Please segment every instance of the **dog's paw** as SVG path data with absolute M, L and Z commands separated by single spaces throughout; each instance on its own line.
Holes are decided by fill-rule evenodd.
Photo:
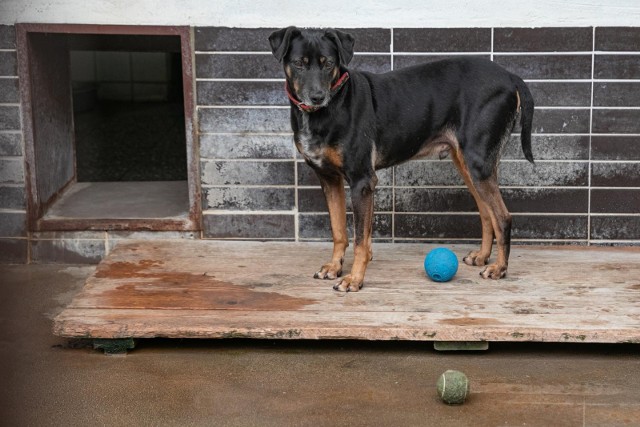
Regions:
M 482 266 L 486 265 L 486 263 L 489 257 L 489 255 L 484 255 L 482 254 L 478 251 L 471 251 L 467 256 L 463 258 L 463 262 L 468 265 L 473 266 Z
M 484 279 L 492 279 L 497 280 L 505 277 L 507 272 L 507 265 L 492 264 L 486 267 L 480 274 Z
M 344 277 L 337 283 L 333 287 L 334 290 L 341 292 L 358 292 L 363 286 L 363 278 L 356 278 L 350 274 L 349 274 Z
M 315 273 L 313 277 L 317 279 L 325 279 L 334 280 L 342 275 L 342 268 L 341 264 L 332 263 L 328 263 L 323 265 L 320 270 Z

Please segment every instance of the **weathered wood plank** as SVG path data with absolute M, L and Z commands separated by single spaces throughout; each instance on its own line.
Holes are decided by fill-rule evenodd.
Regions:
M 83 291 L 69 306 L 73 308 L 130 308 L 230 310 L 281 310 L 304 311 L 310 310 L 351 311 L 389 311 L 430 312 L 442 310 L 479 313 L 498 312 L 510 314 L 547 313 L 557 312 L 595 315 L 599 313 L 624 312 L 628 303 L 639 292 L 623 287 L 570 286 L 565 289 L 549 285 L 529 286 L 516 293 L 506 291 L 494 283 L 478 285 L 439 284 L 435 285 L 425 284 L 423 289 L 405 289 L 401 284 L 391 289 L 381 287 L 367 286 L 362 292 L 355 294 L 336 293 L 325 285 L 259 287 L 245 286 L 241 283 L 195 280 L 189 283 L 153 282 L 134 282 L 120 283 L 113 289 L 107 282 Z
M 540 314 L 523 316 L 515 323 L 512 318 L 450 317 L 448 313 L 395 313 L 305 312 L 303 318 L 296 312 L 225 311 L 161 310 L 112 310 L 68 309 L 58 316 L 54 325 L 54 334 L 67 337 L 99 338 L 122 338 L 126 337 L 147 338 L 159 337 L 178 338 L 227 338 L 232 337 L 265 338 L 398 340 L 456 341 L 529 341 L 552 342 L 631 342 L 640 343 L 639 323 L 626 316 L 602 316 L 593 322 L 576 326 L 574 316 Z

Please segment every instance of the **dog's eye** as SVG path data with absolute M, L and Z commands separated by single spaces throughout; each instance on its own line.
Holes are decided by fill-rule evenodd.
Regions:
M 301 59 L 296 59 L 293 61 L 293 65 L 298 68 L 300 68 L 304 67 L 304 61 Z
M 332 69 L 334 67 L 335 63 L 333 60 L 328 59 L 324 64 L 324 67 L 327 69 Z

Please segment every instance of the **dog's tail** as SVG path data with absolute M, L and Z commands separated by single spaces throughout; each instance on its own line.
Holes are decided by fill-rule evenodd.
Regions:
M 532 133 L 532 125 L 534 110 L 534 99 L 529 89 L 522 79 L 514 75 L 514 80 L 521 102 L 521 147 L 526 159 L 533 164 L 534 162 L 532 151 L 531 135 Z

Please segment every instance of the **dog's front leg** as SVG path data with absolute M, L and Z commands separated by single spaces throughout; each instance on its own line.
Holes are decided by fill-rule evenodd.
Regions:
M 372 177 L 366 177 L 351 182 L 351 195 L 353 207 L 355 236 L 355 255 L 351 273 L 343 277 L 339 282 L 334 285 L 334 290 L 345 292 L 354 292 L 358 291 L 362 288 L 366 269 L 368 264 L 372 257 L 371 238 L 372 234 L 374 190 L 377 180 L 374 174 Z
M 332 233 L 333 245 L 333 253 L 330 261 L 322 266 L 321 269 L 314 274 L 314 278 L 333 280 L 341 276 L 345 252 L 348 245 L 348 239 L 346 223 L 346 205 L 344 183 L 343 177 L 339 175 L 329 176 L 318 174 L 319 179 L 325 196 L 329 213 Z

